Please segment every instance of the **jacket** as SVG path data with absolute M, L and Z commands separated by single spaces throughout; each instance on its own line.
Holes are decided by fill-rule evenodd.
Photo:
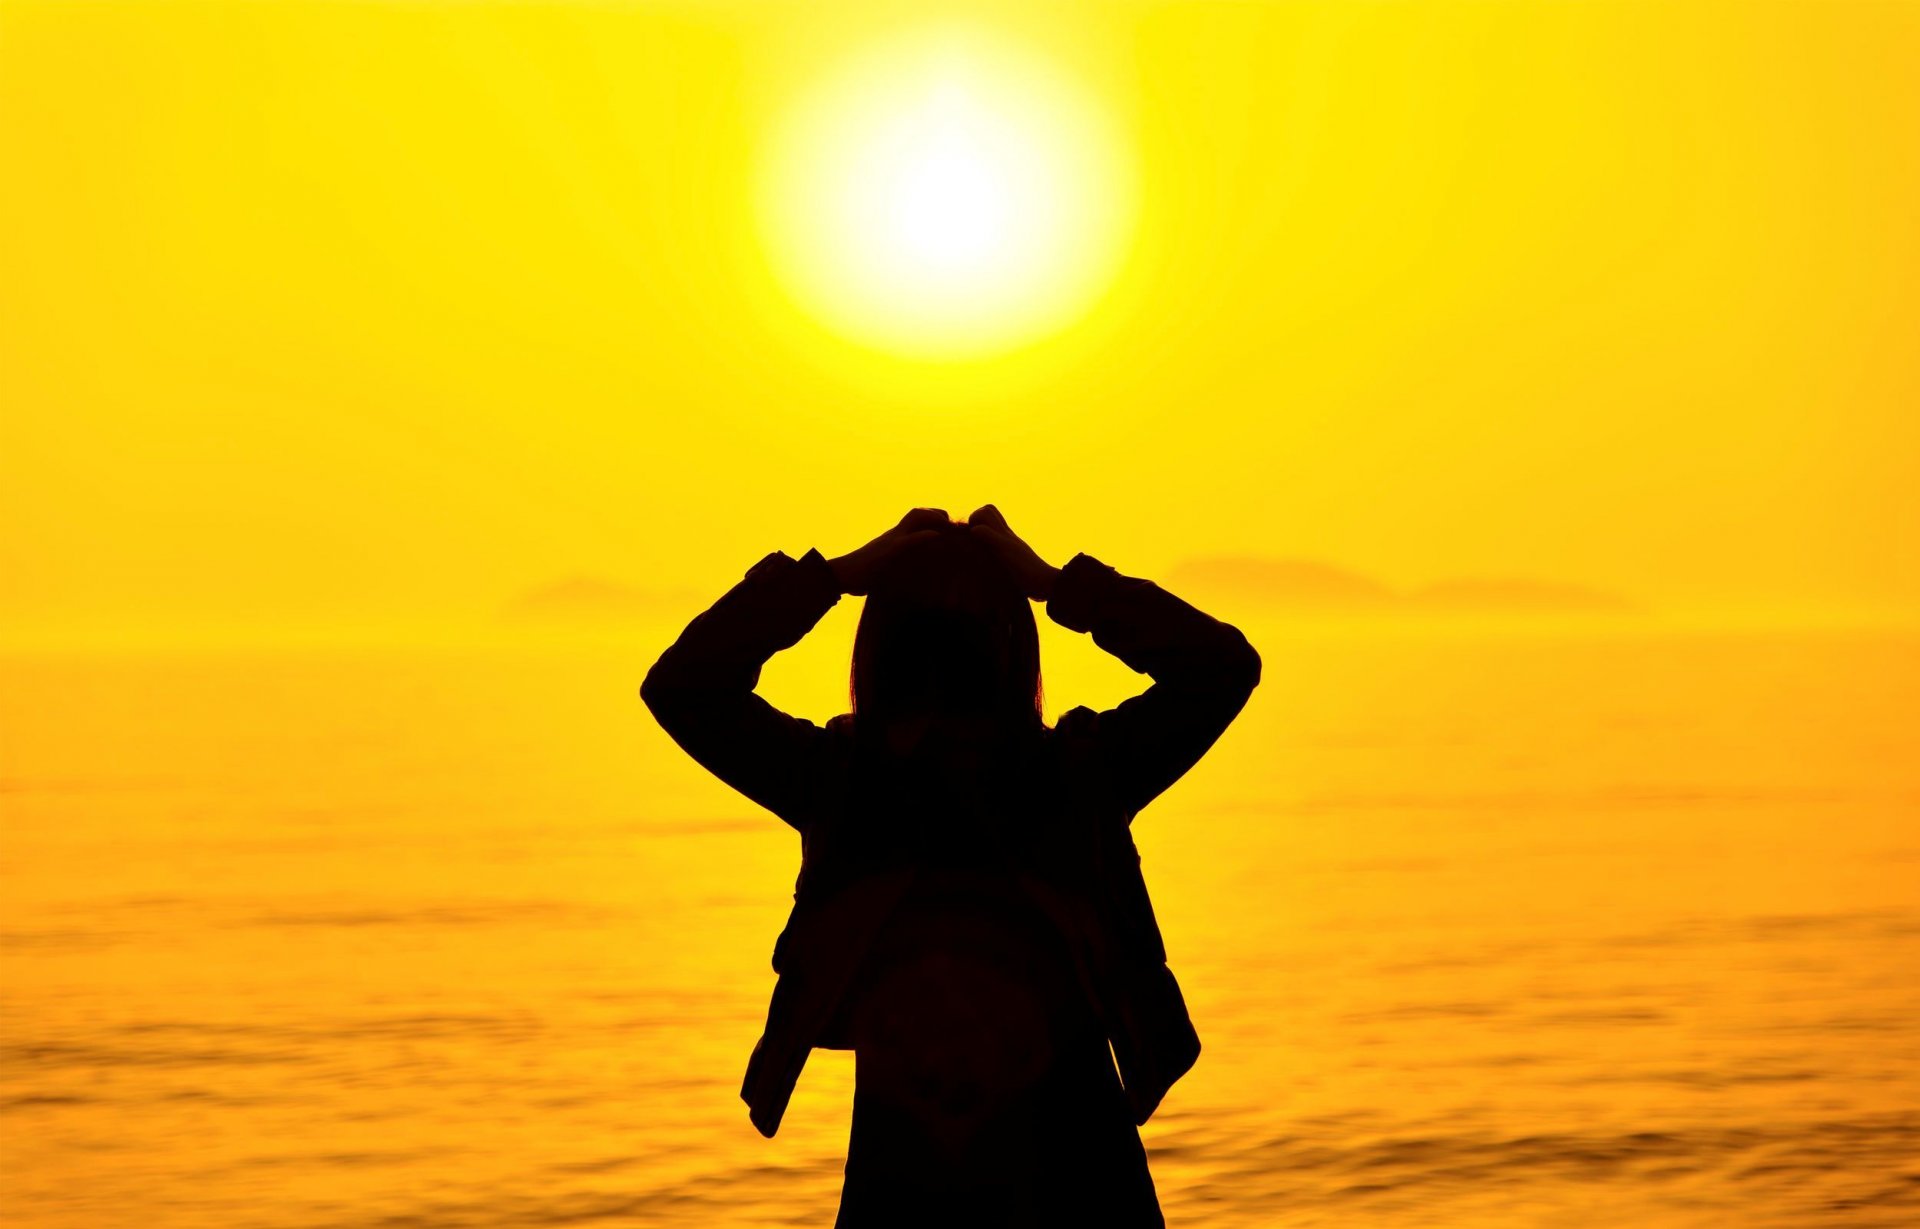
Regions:
M 1104 712 L 1074 707 L 1041 734 L 1035 800 L 1043 812 L 1021 854 L 1020 883 L 1062 933 L 1089 1002 L 1104 1026 L 1136 1124 L 1147 1120 L 1172 1084 L 1197 1061 L 1200 1045 L 1166 956 L 1129 829 L 1133 816 L 1203 756 L 1243 707 L 1260 677 L 1261 660 L 1242 633 L 1143 579 L 1125 576 L 1083 552 L 1062 567 L 1046 604 L 1047 615 L 1153 679 L 1147 690 Z M 741 1092 L 757 1130 L 774 1135 L 811 1048 L 846 1048 L 838 1016 L 872 938 L 914 881 L 912 859 L 886 855 L 850 804 L 860 782 L 853 713 L 819 724 L 781 712 L 755 693 L 760 670 L 773 654 L 798 642 L 840 598 L 837 579 L 817 549 L 796 560 L 774 551 L 688 626 L 648 672 L 640 695 L 664 729 L 695 761 L 801 832 L 802 862 L 792 913 L 774 948 L 775 985 L 764 1030 L 749 1063 Z

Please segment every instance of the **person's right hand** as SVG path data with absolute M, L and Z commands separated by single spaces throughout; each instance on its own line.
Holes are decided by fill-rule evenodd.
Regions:
M 1045 602 L 1050 595 L 1059 569 L 1047 563 L 1009 527 L 1004 517 L 994 505 L 988 504 L 976 510 L 969 516 L 967 524 L 971 533 L 988 544 L 1012 574 L 1026 596 L 1031 600 Z
M 914 508 L 896 525 L 858 549 L 828 561 L 845 594 L 859 596 L 869 593 L 873 576 L 883 563 L 905 546 L 932 537 L 943 527 L 952 524 L 945 510 L 930 508 Z

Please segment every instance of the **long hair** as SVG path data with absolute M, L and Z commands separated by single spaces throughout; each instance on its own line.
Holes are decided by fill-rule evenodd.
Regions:
M 1017 740 L 1041 730 L 1043 697 L 1036 622 L 1029 601 L 989 547 L 962 525 L 953 525 L 897 554 L 874 580 L 860 618 L 854 646 L 850 690 L 856 725 L 871 729 L 914 718 L 986 720 Z

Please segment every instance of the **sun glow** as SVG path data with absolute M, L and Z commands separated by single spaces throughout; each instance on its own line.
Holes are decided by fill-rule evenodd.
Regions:
M 844 66 L 799 102 L 773 136 L 759 195 L 761 224 L 771 262 L 797 305 L 836 333 L 883 350 L 925 357 L 966 357 L 1001 351 L 1066 327 L 1090 307 L 1118 270 L 1133 219 L 1133 177 L 1112 124 L 1057 68 L 1012 46 L 945 32 L 886 44 Z

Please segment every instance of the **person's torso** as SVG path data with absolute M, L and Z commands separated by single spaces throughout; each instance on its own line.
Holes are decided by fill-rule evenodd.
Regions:
M 1144 1055 L 1143 1046 L 1124 1037 L 1149 1018 L 1161 1039 L 1143 1039 L 1167 1054 L 1141 1086 L 1140 1117 L 1198 1050 L 1166 961 L 1124 815 L 1111 807 L 1081 761 L 1086 750 L 1052 732 L 1012 789 L 931 792 L 866 772 L 850 754 L 840 768 L 840 789 L 803 832 L 803 861 L 791 914 L 774 951 L 780 981 L 749 1079 L 749 1100 L 781 1105 L 808 1047 L 866 1050 L 908 1080 L 954 1052 L 1003 1092 L 1047 1064 L 1063 1039 L 1090 1036 L 1102 1056 L 1111 1035 L 1117 1055 Z M 990 1007 L 974 1029 L 951 1026 Z
M 882 1098 L 926 1120 L 958 1127 L 987 1118 L 1041 1080 L 1066 1052 L 1098 1045 L 1101 1034 L 1066 939 L 1053 919 L 1032 899 L 1019 868 L 984 856 L 941 859 L 919 866 L 899 903 L 879 925 L 845 999 L 846 1036 L 857 1056 L 863 1095 Z

